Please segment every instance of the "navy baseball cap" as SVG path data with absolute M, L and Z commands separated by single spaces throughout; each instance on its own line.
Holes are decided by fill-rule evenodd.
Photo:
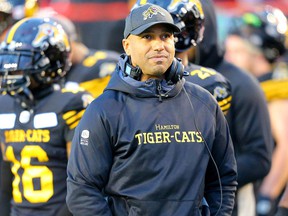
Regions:
M 168 11 L 157 5 L 152 4 L 148 3 L 132 9 L 125 21 L 124 38 L 127 38 L 130 34 L 137 35 L 141 34 L 143 32 L 150 27 L 157 24 L 165 24 L 170 27 L 173 31 L 174 32 L 180 32 L 180 30 L 174 23 L 173 19 L 171 15 Z

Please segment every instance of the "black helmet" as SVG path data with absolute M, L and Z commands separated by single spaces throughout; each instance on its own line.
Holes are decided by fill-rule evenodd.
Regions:
M 199 0 L 186 0 L 174 1 L 148 0 L 144 3 L 150 3 L 158 5 L 170 12 L 173 18 L 175 24 L 180 28 L 181 32 L 176 34 L 175 35 L 175 45 L 176 51 L 180 52 L 184 51 L 192 46 L 196 46 L 203 38 L 204 30 L 204 15 L 203 11 L 202 6 Z M 138 0 L 134 7 L 141 5 L 142 0 Z
M 246 39 L 255 46 L 259 48 L 263 53 L 266 59 L 271 63 L 275 62 L 285 51 L 285 45 L 287 29 L 287 21 L 286 17 L 280 9 L 267 5 L 263 10 L 255 12 L 250 12 L 244 13 L 240 19 L 236 19 L 235 26 L 229 33 L 239 35 L 245 39 Z
M 6 92 L 13 94 L 21 92 L 26 87 L 30 86 L 30 78 L 32 77 L 35 82 L 41 85 L 49 85 L 59 80 L 64 76 L 69 69 L 71 64 L 69 59 L 70 45 L 68 38 L 61 25 L 48 18 L 25 18 L 14 24 L 6 35 L 5 39 L 0 46 L 0 89 L 1 93 Z

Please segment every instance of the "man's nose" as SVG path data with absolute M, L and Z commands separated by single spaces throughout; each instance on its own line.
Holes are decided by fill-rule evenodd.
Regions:
M 163 50 L 165 46 L 163 45 L 165 44 L 163 40 L 160 38 L 155 38 L 157 39 L 153 40 L 152 45 L 154 50 L 159 51 Z

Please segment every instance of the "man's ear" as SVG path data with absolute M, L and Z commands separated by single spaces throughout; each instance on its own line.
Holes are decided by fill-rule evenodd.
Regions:
M 130 46 L 129 39 L 123 39 L 122 41 L 122 45 L 125 52 L 129 57 L 130 54 Z

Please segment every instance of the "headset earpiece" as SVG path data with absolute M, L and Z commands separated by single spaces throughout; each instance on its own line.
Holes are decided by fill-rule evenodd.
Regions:
M 165 74 L 165 78 L 167 82 L 172 82 L 174 84 L 178 82 L 184 75 L 184 66 L 181 62 L 181 59 L 179 58 L 174 58 L 172 63 L 170 67 L 168 69 Z
M 130 60 L 129 56 L 126 55 L 124 59 L 125 64 L 124 65 L 124 74 L 125 76 L 129 76 L 134 79 L 139 81 L 141 79 L 142 69 L 141 71 L 140 67 L 135 67 L 130 64 Z

